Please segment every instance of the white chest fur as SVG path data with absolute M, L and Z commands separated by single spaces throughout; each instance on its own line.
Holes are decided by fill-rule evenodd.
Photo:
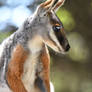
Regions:
M 34 89 L 34 83 L 36 76 L 36 70 L 38 58 L 39 55 L 37 54 L 33 55 L 30 55 L 24 65 L 24 71 L 22 79 L 24 85 L 28 92 L 35 92 L 33 91 Z
M 22 81 L 25 87 L 28 92 L 38 92 L 33 90 L 36 88 L 34 88 L 34 84 L 36 77 L 36 71 L 39 60 L 40 50 L 41 52 L 42 46 L 42 41 L 37 37 L 28 42 L 28 46 L 30 50 L 30 54 L 28 58 L 25 62 L 24 65 L 24 69 L 23 67 L 24 70 L 22 78 Z

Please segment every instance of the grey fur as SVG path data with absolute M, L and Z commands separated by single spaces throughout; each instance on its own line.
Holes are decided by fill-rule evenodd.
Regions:
M 26 19 L 22 26 L 14 33 L 9 37 L 3 41 L 1 45 L 0 46 L 0 51 L 1 49 L 0 56 L 0 86 L 4 86 L 4 83 L 6 86 L 7 82 L 6 79 L 6 75 L 8 64 L 11 58 L 12 53 L 17 44 L 21 44 L 24 48 L 28 50 L 29 48 L 27 46 L 27 42 L 32 39 L 33 36 L 37 34 L 39 34 L 43 35 L 42 32 L 43 31 L 39 31 L 42 30 L 44 30 L 44 26 L 42 29 L 40 27 L 39 25 L 45 26 L 43 24 L 44 20 L 40 18 L 43 16 L 41 12 L 44 10 L 40 9 L 39 10 L 39 6 L 36 11 L 33 15 L 33 16 L 30 17 Z M 37 30 L 39 29 L 41 30 Z
M 31 42 L 33 37 L 38 36 L 39 36 L 43 39 L 41 39 L 44 45 L 45 44 L 46 44 L 56 51 L 60 52 L 60 53 L 64 51 L 57 38 L 55 35 L 55 34 L 52 30 L 53 24 L 50 23 L 53 22 L 54 19 L 56 24 L 58 21 L 60 24 L 60 20 L 58 20 L 58 19 L 54 12 L 52 11 L 50 11 L 52 15 L 51 18 L 49 15 L 47 11 L 43 8 L 39 6 L 38 7 L 36 11 L 33 15 L 26 19 L 22 26 L 14 33 L 9 37 L 5 40 L 3 42 L 0 46 L 0 86 L 5 87 L 7 86 L 9 89 L 8 84 L 6 80 L 6 74 L 9 62 L 11 58 L 12 54 L 13 51 L 16 46 L 16 45 L 21 44 L 24 48 L 25 49 L 29 51 L 30 51 L 30 47 L 28 47 L 28 43 L 29 41 Z M 43 89 L 41 90 L 45 92 L 44 89 L 45 91 L 45 88 L 41 88 Z M 38 71 L 40 72 L 41 70 L 39 69 Z M 39 42 L 39 39 L 36 40 Z M 45 86 L 43 84 L 41 85 Z M 40 82 L 42 83 L 44 82 Z

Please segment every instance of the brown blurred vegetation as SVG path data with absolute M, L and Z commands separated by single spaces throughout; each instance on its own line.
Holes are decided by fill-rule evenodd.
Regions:
M 70 51 L 64 55 L 59 54 L 55 52 L 50 49 L 51 61 L 51 79 L 55 87 L 56 92 L 92 92 L 92 69 L 91 71 L 92 65 L 92 29 L 92 0 L 66 0 L 65 4 L 61 8 L 57 13 L 57 14 L 63 23 L 65 30 L 66 33 L 70 43 L 71 47 Z M 5 37 L 6 39 L 6 36 L 10 35 L 10 33 L 0 33 L 0 43 Z M 35 3 L 33 5 L 29 6 L 32 8 L 33 7 Z M 36 3 L 40 3 L 36 0 Z M 42 0 L 38 0 L 40 1 Z

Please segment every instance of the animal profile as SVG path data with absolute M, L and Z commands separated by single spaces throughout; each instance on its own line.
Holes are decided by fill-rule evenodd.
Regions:
M 59 8 L 59 7 L 63 5 L 64 1 L 65 0 L 47 0 L 39 5 L 33 15 L 28 17 L 24 22 L 22 26 L 14 33 L 11 36 L 4 40 L 0 46 L 0 92 L 23 92 L 52 92 L 51 88 L 50 75 L 49 77 L 50 71 L 50 59 L 49 52 L 47 46 L 51 47 L 53 50 L 59 53 L 63 53 L 67 52 L 70 48 L 69 42 L 68 41 L 65 35 L 64 28 L 62 23 L 58 17 L 57 18 L 56 12 Z M 6 89 L 7 91 L 4 90 Z

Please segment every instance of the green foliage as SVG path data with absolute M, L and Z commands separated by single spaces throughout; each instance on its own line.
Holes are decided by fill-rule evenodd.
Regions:
M 59 17 L 63 24 L 66 30 L 70 31 L 74 29 L 75 28 L 75 24 L 76 24 L 74 19 L 72 15 L 69 11 L 64 8 L 60 9 L 57 11 L 57 16 Z
M 0 32 L 0 43 L 12 33 L 10 32 Z
M 92 1 L 91 3 L 91 9 L 92 7 Z
M 62 76 L 60 70 L 55 69 L 55 71 L 54 71 L 52 76 L 51 77 L 53 84 L 55 88 L 55 90 L 56 92 L 60 92 L 60 89 L 64 89 L 63 88 L 65 84 L 62 82 L 65 82 L 61 79 L 63 78 L 63 74 L 62 72 Z M 63 83 L 63 85 L 61 84 Z M 53 76 L 54 76 L 54 77 L 53 78 Z
M 69 41 L 71 46 L 71 48 L 69 52 L 69 55 L 72 60 L 75 61 L 85 62 L 88 58 L 89 55 L 88 52 L 89 54 L 88 50 L 89 51 L 85 43 L 85 42 L 80 34 L 76 32 L 74 32 L 69 35 L 68 36 Z

